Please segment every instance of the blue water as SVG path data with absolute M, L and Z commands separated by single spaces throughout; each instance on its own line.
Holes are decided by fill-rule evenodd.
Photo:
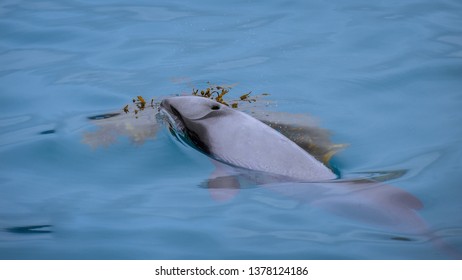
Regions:
M 419 212 L 433 234 L 455 249 L 462 250 L 462 187 L 460 180 L 462 165 L 462 3 L 458 1 L 191 1 L 88 1 L 84 0 L 44 1 L 1 0 L 0 5 L 0 259 L 446 259 L 452 257 L 431 244 L 428 238 L 403 234 L 329 213 L 258 187 L 243 189 L 232 199 L 225 202 L 213 200 L 208 191 L 200 186 L 212 171 L 213 165 L 204 157 L 189 157 L 162 130 L 155 137 L 135 146 L 126 136 L 106 147 L 94 149 L 82 142 L 83 135 L 94 127 L 86 117 L 120 109 L 138 95 L 153 98 L 189 92 L 209 81 L 218 84 L 237 84 L 233 90 L 236 94 L 268 92 L 275 103 L 271 110 L 293 113 L 308 113 L 316 117 L 322 126 L 332 131 L 334 141 L 351 145 L 332 160 L 341 173 L 406 169 L 405 175 L 388 183 L 411 193 L 423 202 L 424 208 Z

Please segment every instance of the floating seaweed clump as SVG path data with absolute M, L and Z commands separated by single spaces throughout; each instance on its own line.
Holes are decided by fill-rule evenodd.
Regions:
M 138 97 L 132 99 L 132 103 L 133 102 L 135 106 L 134 108 L 130 108 L 130 107 L 128 104 L 124 106 L 123 110 L 126 114 L 130 112 L 130 109 L 132 109 L 137 119 L 139 117 L 137 116 L 139 112 L 145 110 L 146 108 L 150 108 L 154 109 L 155 107 L 154 99 L 152 98 L 149 106 L 147 106 L 147 103 L 144 98 L 140 95 L 136 96 Z
M 270 94 L 265 93 L 255 96 L 251 96 L 252 92 L 249 92 L 240 96 L 239 99 L 235 99 L 225 100 L 224 98 L 231 90 L 232 86 L 227 86 L 213 85 L 208 82 L 209 86 L 205 90 L 193 89 L 192 95 L 199 96 L 211 99 L 226 106 L 234 108 L 238 108 L 240 103 L 245 102 L 251 103 L 256 102 L 259 96 L 265 96 Z
M 247 93 L 240 95 L 238 99 L 226 99 L 227 95 L 233 87 L 230 85 L 213 85 L 208 82 L 208 87 L 204 89 L 192 89 L 191 95 L 198 96 L 211 99 L 226 106 L 236 109 L 243 103 L 253 103 L 258 101 L 261 96 L 268 96 L 268 93 L 264 93 L 256 95 L 252 95 L 251 91 Z M 136 117 L 140 111 L 142 111 L 148 108 L 157 108 L 158 104 L 154 102 L 154 100 L 152 97 L 149 107 L 144 97 L 140 95 L 136 96 L 138 97 L 132 99 L 132 101 L 135 106 L 125 105 L 123 110 L 126 114 L 132 111 Z

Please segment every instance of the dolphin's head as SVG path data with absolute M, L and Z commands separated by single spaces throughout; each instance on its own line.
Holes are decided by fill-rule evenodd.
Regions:
M 179 96 L 164 99 L 160 105 L 160 113 L 169 126 L 169 130 L 172 134 L 175 137 L 182 142 L 202 151 L 208 154 L 208 147 L 206 134 L 203 127 L 202 128 L 199 121 L 209 118 L 213 118 L 225 112 L 222 111 L 231 110 L 227 107 L 210 99 L 196 96 Z
M 160 105 L 161 110 L 165 111 L 163 112 L 181 119 L 195 120 L 200 119 L 215 111 L 222 109 L 223 105 L 210 99 L 196 96 L 178 96 L 164 99 Z

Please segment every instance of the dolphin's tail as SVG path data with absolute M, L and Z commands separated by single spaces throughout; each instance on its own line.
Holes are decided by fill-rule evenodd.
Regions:
M 280 185 L 273 185 L 269 186 L 270 189 L 289 197 L 293 198 L 301 202 L 307 203 L 314 207 L 322 209 L 339 216 L 373 225 L 396 232 L 409 233 L 427 237 L 432 245 L 452 258 L 461 259 L 462 255 L 458 250 L 447 243 L 440 237 L 430 232 L 430 228 L 417 211 L 424 207 L 422 203 L 418 198 L 403 190 L 384 183 L 362 180 L 358 182 L 350 181 L 344 181 L 333 183 L 288 183 Z

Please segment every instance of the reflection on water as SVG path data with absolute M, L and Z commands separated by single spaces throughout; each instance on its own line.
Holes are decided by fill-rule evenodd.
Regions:
M 11 233 L 24 234 L 37 234 L 48 233 L 52 233 L 52 231 L 50 229 L 51 226 L 49 225 L 35 225 L 33 226 L 26 226 L 18 227 L 6 228 L 6 232 L 7 231 Z
M 461 99 L 461 6 L 454 1 L 408 1 L 404 2 L 336 1 L 241 3 L 217 3 L 205 0 L 192 4 L 181 1 L 158 2 L 144 1 L 95 3 L 81 0 L 55 1 L 29 1 L 13 0 L 0 3 L 0 251 L 0 259 L 164 259 L 236 258 L 253 259 L 445 259 L 454 257 L 434 241 L 441 240 L 451 248 L 462 250 L 462 224 L 459 181 L 462 154 Z M 189 92 L 208 83 L 235 84 L 234 92 L 270 92 L 273 103 L 263 109 L 281 121 L 280 114 L 316 116 L 317 126 L 327 130 L 330 143 L 349 143 L 348 147 L 335 155 L 330 162 L 346 179 L 373 171 L 407 170 L 399 176 L 386 177 L 387 183 L 418 198 L 424 204 L 419 214 L 425 221 L 430 234 L 406 233 L 338 216 L 317 207 L 293 199 L 262 187 L 241 188 L 232 200 L 214 200 L 202 185 L 215 169 L 208 159 L 178 147 L 156 123 L 155 114 L 140 115 L 139 126 L 121 120 L 122 115 L 90 121 L 88 117 L 120 112 L 134 96 L 142 95 L 159 101 L 162 97 Z M 304 126 L 310 121 L 300 118 Z

